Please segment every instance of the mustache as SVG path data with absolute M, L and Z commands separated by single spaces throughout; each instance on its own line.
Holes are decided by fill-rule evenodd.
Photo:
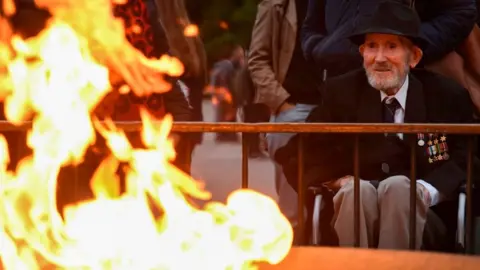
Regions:
M 370 68 L 377 71 L 388 71 L 393 69 L 392 65 L 388 64 L 375 64 L 370 67 Z

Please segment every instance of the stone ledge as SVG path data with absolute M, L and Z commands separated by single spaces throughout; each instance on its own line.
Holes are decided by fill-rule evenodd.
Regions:
M 355 270 L 375 270 L 379 269 L 392 270 L 425 270 L 429 269 L 442 270 L 480 270 L 480 257 L 466 256 L 437 253 L 398 251 L 372 250 L 364 249 L 342 248 L 324 248 L 302 247 L 292 249 L 287 257 L 283 262 L 276 266 L 268 265 L 261 265 L 259 270 L 292 270 L 296 269 L 303 270 L 338 270 L 342 269 Z

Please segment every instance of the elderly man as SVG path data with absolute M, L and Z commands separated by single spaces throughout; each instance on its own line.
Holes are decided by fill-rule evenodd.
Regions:
M 373 15 L 351 39 L 360 46 L 364 68 L 326 81 L 323 104 L 310 115 L 308 121 L 323 122 L 367 123 L 472 123 L 472 106 L 467 92 L 454 82 L 435 74 L 424 71 L 410 71 L 420 62 L 425 41 L 419 36 L 420 21 L 416 13 L 407 6 L 395 3 L 386 2 L 379 5 Z M 466 178 L 466 141 L 464 137 L 451 135 L 426 133 L 422 134 L 377 134 L 361 135 L 359 141 L 360 179 L 360 246 L 365 247 L 376 247 L 390 249 L 408 249 L 410 234 L 409 230 L 410 146 L 413 141 L 416 145 L 416 179 L 417 196 L 416 219 L 416 249 L 422 248 L 422 240 L 428 212 L 434 208 L 438 214 L 455 200 L 458 188 Z M 333 200 L 334 208 L 333 224 L 341 246 L 350 246 L 354 244 L 353 215 L 354 204 L 353 185 L 353 163 L 354 141 L 351 135 L 318 135 L 309 136 L 306 144 L 305 181 L 310 185 L 324 185 L 335 193 Z M 284 167 L 291 186 L 296 187 L 295 162 L 296 143 L 293 139 L 288 145 L 278 151 L 276 158 Z
M 350 41 L 347 37 L 355 31 L 359 24 L 361 16 L 370 16 L 377 5 L 386 0 L 353 0 L 349 1 L 327 0 L 308 0 L 308 11 L 301 31 L 302 41 L 302 46 L 306 59 L 315 66 L 320 78 L 337 76 L 361 67 L 361 58 L 358 52 L 357 44 Z M 414 6 L 421 20 L 420 35 L 429 41 L 430 46 L 426 47 L 420 65 L 434 63 L 459 47 L 469 35 L 474 25 L 476 17 L 476 11 L 475 0 L 389 0 L 395 2 Z

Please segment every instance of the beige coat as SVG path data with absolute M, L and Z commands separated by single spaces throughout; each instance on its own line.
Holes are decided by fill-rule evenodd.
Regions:
M 255 102 L 266 104 L 272 112 L 276 112 L 289 96 L 288 92 L 283 88 L 282 84 L 286 76 L 295 47 L 297 31 L 297 19 L 295 2 L 292 0 L 263 0 L 258 6 L 256 20 L 253 29 L 248 64 L 251 75 L 256 91 Z

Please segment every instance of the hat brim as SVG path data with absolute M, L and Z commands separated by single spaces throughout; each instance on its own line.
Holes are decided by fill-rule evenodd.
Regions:
M 428 46 L 429 42 L 423 38 L 419 36 L 417 36 L 407 35 L 401 32 L 386 28 L 368 28 L 370 29 L 365 29 L 355 33 L 348 37 L 355 44 L 359 46 L 363 44 L 365 40 L 365 35 L 367 34 L 371 34 L 375 33 L 380 34 L 388 34 L 401 36 L 409 39 L 417 46 L 421 49 L 423 50 Z

